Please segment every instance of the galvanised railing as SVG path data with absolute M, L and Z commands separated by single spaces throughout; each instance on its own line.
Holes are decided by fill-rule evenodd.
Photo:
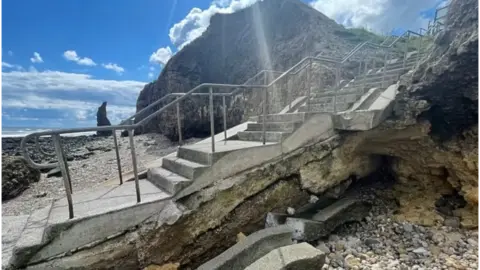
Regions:
M 42 169 L 59 167 L 62 174 L 69 210 L 69 219 L 74 217 L 72 197 L 73 190 L 66 156 L 61 143 L 61 134 L 68 134 L 81 132 L 112 131 L 114 141 L 120 184 L 123 184 L 122 173 L 116 131 L 127 130 L 131 152 L 137 203 L 141 202 L 138 172 L 133 133 L 135 129 L 141 127 L 151 120 L 167 110 L 176 107 L 179 142 L 182 143 L 181 123 L 180 114 L 180 102 L 192 96 L 209 96 L 209 106 L 211 137 L 211 151 L 215 152 L 214 114 L 213 97 L 221 97 L 223 102 L 223 126 L 225 139 L 227 139 L 226 110 L 226 97 L 233 96 L 247 89 L 254 90 L 259 88 L 262 92 L 262 109 L 263 119 L 262 124 L 263 144 L 267 143 L 265 139 L 266 127 L 265 123 L 269 88 L 276 88 L 275 84 L 306 69 L 307 97 L 311 97 L 310 74 L 314 62 L 325 64 L 333 64 L 335 72 L 335 86 L 339 86 L 341 66 L 354 56 L 360 53 L 362 48 L 385 49 L 385 59 L 388 59 L 388 51 L 400 40 L 414 35 L 423 36 L 412 31 L 408 31 L 393 40 L 389 45 L 366 42 L 361 43 L 355 47 L 340 60 L 326 57 L 307 57 L 303 59 L 268 83 L 268 74 L 279 74 L 280 72 L 264 69 L 241 85 L 227 84 L 203 83 L 184 93 L 171 93 L 161 98 L 120 123 L 119 125 L 84 128 L 78 128 L 62 129 L 32 133 L 24 137 L 21 143 L 22 152 L 25 159 L 31 167 Z M 42 164 L 36 163 L 30 158 L 27 147 L 27 142 L 34 137 L 37 150 L 41 153 L 50 156 L 56 156 L 57 163 Z M 48 153 L 39 146 L 37 139 L 42 136 L 51 136 L 55 149 L 55 153 Z M 149 110 L 171 98 L 175 99 L 135 123 L 133 121 Z M 233 89 L 233 91 L 225 93 L 214 93 L 214 88 Z M 259 78 L 264 80 L 262 84 L 251 83 Z M 307 113 L 310 113 L 310 105 L 309 98 L 307 98 Z M 197 93 L 202 89 L 208 88 L 208 93 Z M 289 93 L 289 99 L 285 103 L 290 104 L 293 96 Z M 404 62 L 405 61 L 408 48 L 406 45 Z M 287 92 L 293 91 L 293 87 L 288 87 Z M 364 70 L 367 70 L 367 62 L 365 62 Z

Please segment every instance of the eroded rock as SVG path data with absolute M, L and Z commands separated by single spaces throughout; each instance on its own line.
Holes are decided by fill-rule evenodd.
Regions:
M 30 168 L 27 163 L 23 158 L 19 157 L 11 157 L 3 155 L 2 158 L 2 201 L 14 198 L 20 194 L 25 190 L 33 183 L 39 181 L 41 177 L 41 172 L 37 169 Z

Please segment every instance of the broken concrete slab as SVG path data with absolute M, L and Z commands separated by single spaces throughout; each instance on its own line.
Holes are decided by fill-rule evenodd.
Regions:
M 281 226 L 281 225 L 285 224 L 287 217 L 289 217 L 289 215 L 287 214 L 279 213 L 275 213 L 269 212 L 268 214 L 267 212 L 265 223 L 265 228 Z
M 307 243 L 299 243 L 301 244 L 296 244 L 278 248 L 270 252 L 250 265 L 244 270 L 284 270 L 291 269 L 314 270 L 321 269 L 325 262 L 325 253 L 315 248 Z
M 200 266 L 197 270 L 226 270 L 243 269 L 251 264 L 274 249 L 293 244 L 292 237 L 292 230 L 286 226 L 279 226 L 264 229 L 251 234 L 245 239 L 239 242 L 211 260 Z
M 286 225 L 292 228 L 293 232 L 293 237 L 295 240 L 314 241 L 329 234 L 342 224 L 355 221 L 359 221 L 369 214 L 371 207 L 371 205 L 367 202 L 352 198 L 344 198 L 319 211 L 308 219 L 303 218 L 289 217 L 286 220 Z

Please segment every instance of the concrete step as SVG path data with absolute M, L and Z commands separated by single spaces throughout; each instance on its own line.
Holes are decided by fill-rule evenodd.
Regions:
M 382 88 L 378 88 L 374 90 L 374 91 L 371 95 L 367 97 L 357 109 L 358 110 L 367 110 L 379 96 L 383 93 L 384 89 Z
M 304 122 L 300 121 L 293 121 L 291 122 L 266 122 L 265 125 L 266 131 L 275 131 L 292 132 L 297 128 Z M 246 131 L 262 131 L 263 129 L 263 123 L 249 123 Z
M 238 135 L 239 139 L 245 141 L 262 141 L 263 139 L 263 132 L 261 131 L 245 131 L 243 132 L 239 132 Z M 278 132 L 269 131 L 265 132 L 266 142 L 279 142 L 286 137 L 292 133 L 290 132 Z
M 247 270 L 279 270 L 290 269 L 313 270 L 323 269 L 325 261 L 326 254 L 306 242 L 297 244 L 281 247 L 271 251 L 244 269 Z
M 267 228 L 253 233 L 249 235 L 244 239 L 240 241 L 216 257 L 197 268 L 197 270 L 229 270 L 244 269 L 271 251 L 279 247 L 288 246 L 293 244 L 292 237 L 292 232 L 290 228 L 286 226 L 279 226 L 277 227 Z
M 341 91 L 350 92 L 348 93 L 353 92 L 357 89 L 361 92 L 363 90 L 361 89 L 366 90 L 376 87 L 384 88 L 398 81 L 396 80 L 391 79 L 387 80 L 387 79 L 383 82 L 381 80 L 367 83 L 365 84 L 354 85 L 348 86 Z M 342 93 L 340 92 L 337 95 Z
M 293 237 L 295 240 L 310 241 L 315 241 L 330 234 L 332 232 L 340 225 L 348 222 L 360 221 L 367 216 L 371 208 L 371 204 L 356 198 L 350 198 L 346 197 L 339 200 L 323 209 L 320 210 L 309 218 L 300 218 L 290 217 L 286 218 L 286 225 L 292 228 L 293 232 Z
M 177 151 L 177 157 L 180 158 L 192 161 L 197 163 L 204 164 L 212 164 L 213 160 L 211 159 L 213 158 L 212 153 L 206 152 L 199 149 L 194 149 L 186 147 L 179 147 Z M 215 154 L 217 153 L 213 153 L 213 155 Z
M 357 80 L 344 87 L 344 88 L 348 88 L 349 86 L 356 85 L 360 85 L 364 83 L 364 82 L 368 83 L 377 81 L 381 81 L 384 76 L 383 73 L 379 73 L 372 76 L 368 76 L 365 78 L 361 78 L 361 77 Z M 399 77 L 401 73 L 400 72 L 396 73 L 389 73 L 385 74 L 385 79 L 388 80 L 398 80 Z
M 319 103 L 321 104 L 311 104 L 310 107 L 310 112 L 333 112 L 333 110 L 334 108 L 332 103 L 328 104 L 323 104 Z M 305 106 L 300 107 L 299 110 L 301 112 L 307 112 L 307 106 L 303 105 Z
M 204 172 L 209 166 L 191 161 L 182 158 L 176 157 L 164 157 L 162 161 L 162 166 L 163 168 L 182 176 L 192 180 L 194 179 Z
M 287 113 L 285 114 L 274 114 L 266 115 L 266 121 L 269 122 L 285 122 L 300 121 L 304 121 L 305 119 L 305 114 L 303 113 Z M 261 116 L 258 116 L 258 123 L 262 123 L 263 117 L 263 115 L 259 115 Z
M 147 171 L 147 180 L 153 184 L 157 187 L 167 192 L 173 196 L 182 189 L 187 186 L 193 181 L 163 168 L 159 167 L 160 168 L 152 168 Z

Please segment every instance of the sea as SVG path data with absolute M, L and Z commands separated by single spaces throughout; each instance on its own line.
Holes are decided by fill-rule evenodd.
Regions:
M 29 134 L 36 132 L 40 132 L 45 131 L 52 130 L 52 128 L 27 127 L 6 127 L 2 126 L 1 134 L 2 138 L 7 137 L 23 137 Z M 62 136 L 73 136 L 92 135 L 96 133 L 94 132 L 78 132 L 80 133 L 62 134 Z

